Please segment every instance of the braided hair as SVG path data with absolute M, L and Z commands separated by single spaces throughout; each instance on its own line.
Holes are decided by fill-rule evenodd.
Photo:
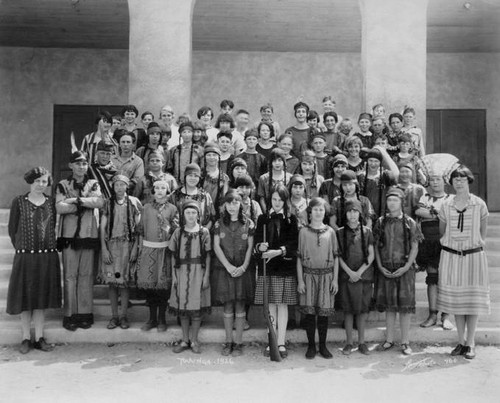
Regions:
M 384 177 L 384 173 L 382 163 L 380 163 L 379 170 L 379 179 L 377 184 L 378 192 L 378 217 L 380 217 L 382 212 L 383 191 L 385 187 L 385 184 L 383 179 Z M 364 183 L 363 181 L 363 184 L 362 195 L 366 197 L 367 196 L 368 174 L 369 167 L 367 162 L 365 165 Z
M 403 206 L 404 201 L 401 198 L 402 226 L 403 231 L 404 251 L 405 259 L 408 259 L 410 250 L 410 224 L 408 220 L 408 216 L 404 213 Z M 387 217 L 388 215 L 387 204 L 385 210 L 381 223 L 380 228 L 379 249 L 383 248 L 386 244 L 385 233 L 385 229 Z
M 339 216 L 341 221 L 338 224 L 339 228 L 345 225 L 345 213 L 346 215 L 345 206 L 345 201 L 346 203 L 345 195 L 343 187 L 341 182 L 340 191 L 340 212 Z M 361 202 L 360 196 L 359 191 L 360 193 L 359 185 L 360 184 L 356 183 L 356 189 L 355 193 L 356 195 L 356 199 Z M 364 223 L 363 213 L 360 213 L 360 218 Z
M 367 248 L 365 242 L 365 237 L 363 225 L 363 221 L 361 211 L 358 218 L 359 222 L 359 226 L 361 234 L 361 244 L 363 255 L 363 263 L 368 264 L 368 253 Z M 345 259 L 347 259 L 349 256 L 347 245 L 347 225 L 345 225 L 343 229 L 343 248 L 342 248 Z
M 109 201 L 110 205 L 110 210 L 108 230 L 108 238 L 111 238 L 114 225 L 114 216 L 115 204 L 117 201 L 116 196 L 114 192 Z M 126 222 L 128 233 L 128 240 L 130 241 L 134 239 L 132 230 L 133 230 L 134 225 L 131 221 L 131 214 L 130 216 L 131 204 L 127 194 L 125 197 L 126 202 L 126 206 L 127 216 Z
M 224 185 L 222 178 L 220 155 L 216 153 L 217 155 L 217 167 L 218 173 L 217 178 L 216 195 L 215 200 L 213 200 L 216 212 L 216 221 L 220 215 L 220 203 L 221 195 Z M 206 153 L 204 153 L 203 160 L 203 169 L 201 179 L 199 183 L 199 187 L 203 188 L 206 180 L 209 175 L 206 168 Z
M 273 191 L 273 166 L 272 164 L 275 160 L 280 159 L 283 161 L 283 183 L 286 187 L 287 183 L 286 182 L 286 173 L 287 175 L 286 166 L 286 160 L 283 155 L 283 150 L 279 148 L 276 148 L 272 150 L 268 165 L 269 179 L 268 187 L 269 191 L 268 200 L 268 205 L 267 209 L 270 210 L 269 208 Z M 277 187 L 278 183 L 276 186 Z

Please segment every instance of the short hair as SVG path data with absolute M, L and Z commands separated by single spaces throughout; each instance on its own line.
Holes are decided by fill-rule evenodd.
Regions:
M 474 176 L 472 172 L 471 172 L 469 168 L 462 164 L 451 173 L 450 178 L 450 183 L 452 184 L 454 178 L 461 177 L 463 177 L 467 178 L 468 183 L 471 184 L 474 182 Z
M 178 125 L 179 125 L 184 122 L 188 122 L 191 121 L 191 118 L 188 113 L 184 113 L 178 117 L 175 123 Z
M 267 109 L 271 109 L 271 112 L 274 113 L 274 109 L 272 104 L 270 103 L 266 103 L 266 104 L 261 106 L 260 108 L 260 112 L 262 112 Z
M 307 120 L 317 119 L 317 120 L 319 124 L 319 114 L 314 110 L 310 110 L 307 115 Z
M 173 114 L 174 116 L 175 114 L 173 108 L 169 105 L 164 105 L 160 110 L 159 116 L 160 115 L 161 117 L 161 113 L 164 112 L 169 112 Z
M 128 136 L 132 137 L 133 143 L 137 142 L 136 141 L 136 137 L 134 133 L 129 131 L 125 129 L 117 129 L 114 134 L 114 138 L 115 137 L 117 142 L 119 143 L 121 138 L 124 136 L 128 135 Z
M 117 115 L 113 115 L 112 118 L 112 120 L 119 120 L 121 123 L 122 117 L 123 116 Z
M 372 114 L 364 112 L 365 113 L 361 113 L 358 118 L 358 122 L 362 120 L 363 119 L 369 120 L 371 122 L 373 117 Z
M 259 136 L 259 134 L 257 130 L 258 129 L 252 128 L 245 132 L 245 139 L 249 138 L 247 137 L 253 137 L 251 136 L 258 138 Z
M 231 109 L 235 108 L 234 107 L 234 102 L 230 100 L 225 99 L 221 101 L 220 106 L 221 109 L 228 106 Z
M 372 107 L 372 111 L 373 111 L 378 108 L 380 107 L 384 109 L 385 112 L 385 108 L 383 104 L 379 103 L 380 104 L 377 104 Z
M 151 115 L 153 120 L 154 120 L 154 115 L 153 113 L 149 111 L 146 111 L 142 113 L 141 116 L 141 120 L 143 120 L 147 115 Z
M 336 124 L 338 121 L 338 117 L 337 113 L 333 112 L 325 112 L 323 116 L 323 123 L 325 122 L 327 117 L 333 117 Z
M 284 132 L 286 133 L 283 133 L 279 136 L 277 140 L 279 144 L 283 139 L 287 138 L 290 138 L 292 141 L 293 144 L 293 135 L 288 132 Z
M 408 113 L 413 113 L 411 114 L 416 115 L 415 109 L 411 107 L 405 107 L 403 112 L 403 116 L 404 115 Z
M 313 197 L 310 201 L 308 205 L 307 210 L 308 214 L 310 214 L 312 210 L 312 208 L 318 206 L 323 205 L 325 210 L 325 217 L 328 217 L 330 214 L 330 207 L 329 203 L 324 200 L 323 198 L 319 197 Z
M 389 115 L 389 124 L 393 123 L 392 122 L 392 119 L 395 118 L 399 119 L 401 123 L 402 121 L 403 123 L 403 116 L 399 113 L 393 113 Z
M 356 144 L 358 144 L 362 149 L 363 145 L 363 144 L 360 138 L 356 136 L 352 136 L 352 137 L 346 140 L 346 148 L 348 148 L 353 145 Z
M 261 127 L 265 125 L 266 126 L 270 129 L 270 138 L 274 137 L 274 128 L 272 124 L 267 122 L 260 122 L 258 126 L 257 127 L 257 131 L 260 138 L 260 133 Z
M 203 106 L 198 110 L 197 115 L 198 119 L 199 119 L 203 116 L 209 112 L 210 112 L 213 119 L 214 115 L 213 111 L 210 107 L 206 106 Z
M 336 101 L 331 97 L 333 96 L 328 96 L 330 95 L 323 97 L 322 102 L 323 103 L 327 101 L 331 101 L 334 104 L 336 104 Z
M 341 122 L 340 121 L 340 125 L 345 124 L 350 124 L 352 127 L 352 120 L 349 118 L 343 118 Z
M 217 139 L 218 141 L 221 137 L 225 137 L 229 139 L 230 140 L 232 140 L 232 133 L 228 131 L 219 131 L 221 132 L 217 133 Z
M 250 115 L 250 114 L 247 110 L 243 109 L 239 109 L 236 113 L 236 115 L 243 114 L 245 114 Z
M 220 128 L 220 123 L 225 122 L 230 123 L 230 127 L 233 128 L 235 127 L 235 124 L 234 120 L 231 115 L 224 113 L 219 115 L 214 126 L 216 128 Z
M 112 124 L 112 120 L 113 118 L 109 112 L 107 111 L 102 111 L 96 116 L 95 123 L 97 125 L 101 119 L 108 123 Z M 121 116 L 120 119 L 121 121 Z
M 205 127 L 202 122 L 198 121 L 194 121 L 196 122 L 193 122 L 193 130 L 196 131 L 196 130 L 204 132 L 206 131 Z
M 134 105 L 130 104 L 131 105 L 125 105 L 122 109 L 120 113 L 121 113 L 121 116 L 124 116 L 126 112 L 134 112 L 137 118 L 138 114 L 139 116 L 139 112 L 138 110 Z
M 24 175 L 24 179 L 29 185 L 33 184 L 35 180 L 45 175 L 48 175 L 48 186 L 52 186 L 52 177 L 49 171 L 45 168 L 41 166 L 39 166 L 31 169 Z

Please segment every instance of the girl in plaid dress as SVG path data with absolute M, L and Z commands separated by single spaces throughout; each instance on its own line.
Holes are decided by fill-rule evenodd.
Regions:
M 270 314 L 274 319 L 273 325 L 276 331 L 280 354 L 286 358 L 285 338 L 288 319 L 288 305 L 297 305 L 297 293 L 296 263 L 297 257 L 298 231 L 297 218 L 289 213 L 289 193 L 285 185 L 279 184 L 273 188 L 270 201 L 271 207 L 269 212 L 260 216 L 257 222 L 255 237 L 255 250 L 258 263 L 258 275 L 255 299 L 255 304 L 263 304 L 263 263 L 266 258 L 267 280 L 269 295 L 269 308 Z M 269 348 L 265 349 L 264 355 L 269 355 Z

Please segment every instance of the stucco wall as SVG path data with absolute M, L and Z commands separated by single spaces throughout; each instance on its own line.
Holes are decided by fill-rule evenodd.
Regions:
M 274 105 L 275 117 L 283 129 L 294 124 L 293 105 L 301 95 L 304 101 L 312 108 L 322 113 L 321 100 L 326 95 L 332 95 L 337 103 L 337 111 L 344 117 L 350 116 L 357 118 L 361 108 L 361 92 L 362 88 L 361 71 L 361 54 L 345 53 L 338 54 L 320 53 L 237 52 L 229 52 L 195 51 L 193 57 L 192 94 L 191 108 L 194 115 L 199 107 L 207 105 L 213 108 L 217 117 L 219 110 L 219 104 L 222 99 L 234 100 L 236 109 L 243 108 L 249 110 L 252 122 L 260 120 L 259 107 L 270 101 Z
M 0 125 L 2 132 L 2 146 L 0 150 L 0 207 L 8 207 L 13 197 L 27 190 L 27 186 L 21 178 L 29 167 L 40 165 L 52 169 L 53 111 L 53 104 L 121 104 L 126 102 L 128 94 L 128 51 L 116 50 L 63 49 L 28 48 L 0 48 Z
M 498 71 L 500 64 L 500 53 L 441 54 L 430 53 L 427 57 L 427 109 L 486 109 L 487 148 L 486 153 L 487 161 L 488 183 L 487 188 L 489 209 L 493 211 L 500 211 L 500 174 L 500 161 L 498 157 L 500 153 L 500 78 Z

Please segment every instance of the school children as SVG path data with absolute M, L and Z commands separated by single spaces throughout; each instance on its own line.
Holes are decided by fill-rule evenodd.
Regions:
M 167 166 L 166 170 L 174 176 L 178 183 L 183 183 L 185 176 L 185 172 L 186 166 L 193 163 L 200 165 L 203 154 L 203 149 L 198 145 L 192 143 L 194 128 L 192 122 L 183 122 L 179 127 L 179 131 L 182 141 L 182 143 L 169 150 L 169 157 L 167 161 Z
M 139 223 L 142 206 L 138 199 L 127 194 L 127 189 L 130 184 L 129 178 L 123 175 L 115 175 L 112 182 L 114 194 L 105 207 L 100 226 L 102 263 L 99 277 L 103 283 L 109 285 L 109 297 L 111 305 L 112 317 L 106 328 L 113 329 L 119 326 L 124 330 L 130 327 L 127 315 L 129 296 L 129 286 L 133 284 L 131 272 L 131 267 L 137 258 L 138 246 L 137 227 Z M 121 298 L 121 317 L 118 313 L 118 297 L 119 293 Z
M 137 287 L 145 291 L 146 299 L 150 314 L 147 322 L 141 328 L 144 332 L 156 327 L 159 333 L 167 330 L 165 314 L 171 289 L 172 276 L 171 255 L 168 245 L 172 234 L 179 224 L 179 214 L 177 208 L 166 200 L 170 191 L 168 180 L 158 179 L 153 184 L 153 200 L 144 205 L 139 227 L 139 236 L 138 240 L 139 250 L 135 272 Z
M 257 188 L 258 181 L 261 175 L 265 174 L 267 167 L 267 161 L 265 157 L 261 154 L 256 151 L 256 148 L 258 140 L 258 133 L 256 129 L 250 129 L 245 132 L 245 136 L 246 150 L 237 156 L 242 159 L 247 163 L 247 170 L 255 185 Z
M 380 345 L 380 349 L 384 351 L 394 347 L 396 314 L 399 313 L 401 334 L 401 347 L 403 354 L 408 355 L 413 354 L 409 341 L 409 336 L 411 314 L 415 312 L 415 273 L 414 264 L 418 251 L 418 244 L 422 238 L 421 233 L 414 220 L 403 213 L 402 205 L 404 198 L 404 192 L 400 189 L 393 187 L 386 193 L 386 203 L 387 213 L 378 219 L 374 228 L 375 254 L 378 270 L 378 280 L 376 292 L 376 307 L 378 311 L 386 313 L 386 341 Z
M 312 150 L 306 149 L 301 152 L 301 160 L 299 168 L 297 172 L 303 176 L 305 180 L 306 184 L 306 193 L 309 198 L 316 197 L 319 195 L 319 190 L 321 186 L 324 181 L 324 177 L 317 172 L 316 158 L 315 154 Z
M 342 306 L 344 314 L 344 325 L 346 333 L 346 344 L 342 350 L 344 355 L 349 355 L 353 348 L 353 330 L 354 318 L 356 318 L 356 325 L 358 332 L 358 351 L 363 354 L 368 355 L 369 351 L 364 339 L 366 322 L 373 294 L 373 286 L 374 270 L 372 264 L 374 258 L 373 237 L 371 229 L 363 225 L 361 203 L 357 200 L 348 200 L 345 205 L 346 225 L 337 231 L 337 236 L 339 247 L 339 262 L 340 266 L 339 283 Z
M 272 150 L 269 161 L 269 171 L 266 173 L 260 176 L 258 184 L 258 191 L 257 193 L 263 212 L 267 212 L 270 208 L 270 200 L 272 189 L 278 184 L 288 185 L 289 182 L 292 175 L 286 171 L 286 159 L 283 150 L 276 148 Z
M 308 226 L 303 227 L 299 232 L 297 268 L 297 273 L 300 310 L 305 314 L 305 326 L 308 342 L 308 347 L 305 357 L 312 360 L 316 355 L 315 332 L 317 327 L 319 339 L 319 353 L 323 358 L 330 359 L 332 355 L 326 346 L 326 342 L 328 326 L 328 316 L 334 315 L 334 307 L 335 295 L 338 290 L 338 263 L 337 240 L 334 230 L 323 222 L 327 215 L 328 205 L 323 199 L 317 197 L 312 199 L 309 205 L 310 222 Z
M 250 267 L 253 248 L 253 239 L 255 224 L 243 213 L 242 204 L 242 199 L 238 191 L 231 189 L 225 194 L 222 217 L 214 224 L 214 250 L 216 258 L 214 262 L 211 279 L 212 291 L 212 303 L 223 304 L 224 308 L 224 326 L 226 334 L 226 340 L 222 349 L 222 355 L 241 356 L 243 348 L 242 338 L 245 322 L 245 303 L 251 302 L 253 298 L 252 278 L 251 277 L 252 271 Z M 236 331 L 233 339 L 233 325 L 235 326 Z
M 185 202 L 181 208 L 181 220 L 180 227 L 175 230 L 172 236 L 169 247 L 172 254 L 172 285 L 169 303 L 169 311 L 180 318 L 182 333 L 182 341 L 173 347 L 173 353 L 180 353 L 188 349 L 197 354 L 202 353 L 198 337 L 201 321 L 201 314 L 211 312 L 210 289 L 210 259 L 211 243 L 209 230 L 200 224 L 200 208 L 198 203 L 190 200 Z M 191 320 L 191 335 L 189 333 Z
M 308 225 L 309 219 L 308 221 L 307 207 L 308 207 L 310 198 L 307 197 L 306 190 L 306 182 L 303 176 L 299 174 L 294 174 L 290 180 L 289 187 L 291 212 L 297 219 L 299 231 L 304 226 Z
M 216 143 L 209 142 L 205 144 L 204 151 L 204 169 L 201 178 L 200 185 L 210 196 L 214 204 L 215 211 L 218 214 L 223 196 L 227 192 L 229 184 L 229 176 L 220 168 L 220 160 L 221 152 L 218 144 Z

